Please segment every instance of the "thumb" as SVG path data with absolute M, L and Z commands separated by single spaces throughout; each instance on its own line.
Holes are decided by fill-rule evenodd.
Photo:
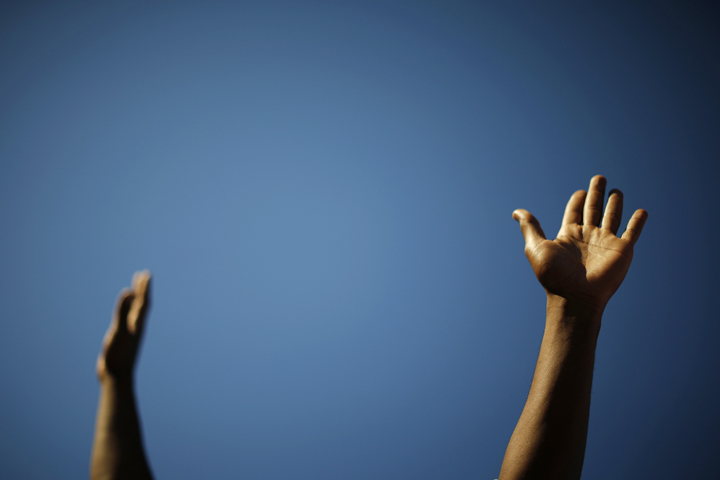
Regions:
M 527 247 L 532 246 L 541 241 L 546 239 L 545 235 L 538 220 L 529 212 L 523 209 L 518 209 L 513 212 L 513 219 L 519 222 L 522 233 Z

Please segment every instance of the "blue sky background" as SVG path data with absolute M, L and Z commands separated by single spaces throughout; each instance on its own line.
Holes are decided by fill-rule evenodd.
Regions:
M 544 326 L 544 294 L 524 257 L 522 236 L 510 212 L 525 207 L 539 218 L 548 236 L 555 236 L 567 198 L 599 172 L 625 193 L 626 214 L 643 207 L 650 215 L 626 281 L 608 306 L 598 346 L 584 479 L 714 478 L 720 475 L 718 267 L 718 162 L 720 151 L 720 36 L 718 11 L 692 2 L 538 2 L 533 7 L 516 2 L 3 2 L 0 12 L 0 477 L 72 479 L 87 476 L 98 389 L 93 366 L 117 296 L 136 270 L 148 268 L 154 272 L 154 299 L 136 379 L 147 453 L 158 479 L 496 479 L 506 446 L 526 398 Z

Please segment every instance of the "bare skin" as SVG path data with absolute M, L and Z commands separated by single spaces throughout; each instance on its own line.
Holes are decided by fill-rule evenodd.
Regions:
M 523 479 L 580 479 L 587 433 L 595 349 L 605 307 L 626 276 L 633 257 L 633 248 L 639 237 L 648 215 L 642 208 L 634 213 L 621 237 L 617 236 L 622 217 L 623 197 L 619 190 L 611 190 L 604 214 L 603 203 L 606 179 L 598 175 L 592 178 L 588 192 L 580 190 L 573 194 L 567 205 L 560 230 L 555 240 L 547 240 L 538 221 L 527 210 L 519 209 L 513 212 L 513 218 L 519 222 L 526 243 L 525 252 L 537 277 L 547 294 L 546 325 L 535 372 L 526 404 L 507 448 L 500 473 L 500 480 Z
M 150 303 L 150 272 L 144 271 L 135 274 L 132 284 L 132 288 L 123 290 L 118 298 L 112 322 L 105 336 L 102 350 L 98 358 L 96 369 L 101 388 L 91 460 L 90 476 L 92 480 L 109 479 L 152 479 L 152 475 L 144 453 L 139 419 L 136 406 L 134 386 L 134 371 L 145 322 Z
M 633 249 L 647 218 L 647 211 L 637 209 L 621 237 L 617 237 L 622 215 L 622 193 L 616 189 L 611 193 L 603 216 L 602 209 L 606 179 L 598 175 L 591 180 L 589 191 L 576 191 L 568 202 L 560 231 L 555 241 L 546 239 L 538 221 L 528 211 L 520 209 L 513 212 L 513 218 L 519 222 L 526 243 L 525 252 L 537 277 L 547 294 L 547 313 L 545 331 L 534 376 L 526 404 L 507 448 L 500 474 L 500 480 L 521 479 L 579 479 L 581 474 L 586 442 L 595 348 L 605 306 L 622 282 L 632 261 Z M 134 369 L 150 301 L 150 273 L 136 272 L 131 289 L 123 290 L 118 299 L 112 324 L 107 333 L 96 365 L 101 387 L 91 465 L 91 479 L 151 479 L 152 475 L 144 453 L 134 390 Z

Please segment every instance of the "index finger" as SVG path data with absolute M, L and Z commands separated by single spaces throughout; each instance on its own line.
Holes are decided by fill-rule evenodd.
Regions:
M 578 190 L 572 195 L 567 204 L 562 221 L 562 225 L 580 224 L 582 222 L 583 214 L 583 207 L 588 193 L 582 190 Z

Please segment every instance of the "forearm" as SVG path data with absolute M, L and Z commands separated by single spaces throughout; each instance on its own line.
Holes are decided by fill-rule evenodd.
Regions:
M 500 480 L 540 478 L 547 479 L 580 479 L 584 456 L 589 414 L 595 349 L 601 321 L 602 311 L 570 303 L 561 298 L 550 295 L 548 299 L 546 325 L 536 368 L 527 401 L 507 449 L 500 474 Z
M 121 382 L 111 378 L 106 378 L 101 383 L 101 390 L 97 414 L 94 440 L 93 444 L 90 476 L 92 480 L 107 479 L 151 479 L 152 477 L 145 455 L 142 442 L 141 429 L 136 407 L 134 388 L 131 380 Z

